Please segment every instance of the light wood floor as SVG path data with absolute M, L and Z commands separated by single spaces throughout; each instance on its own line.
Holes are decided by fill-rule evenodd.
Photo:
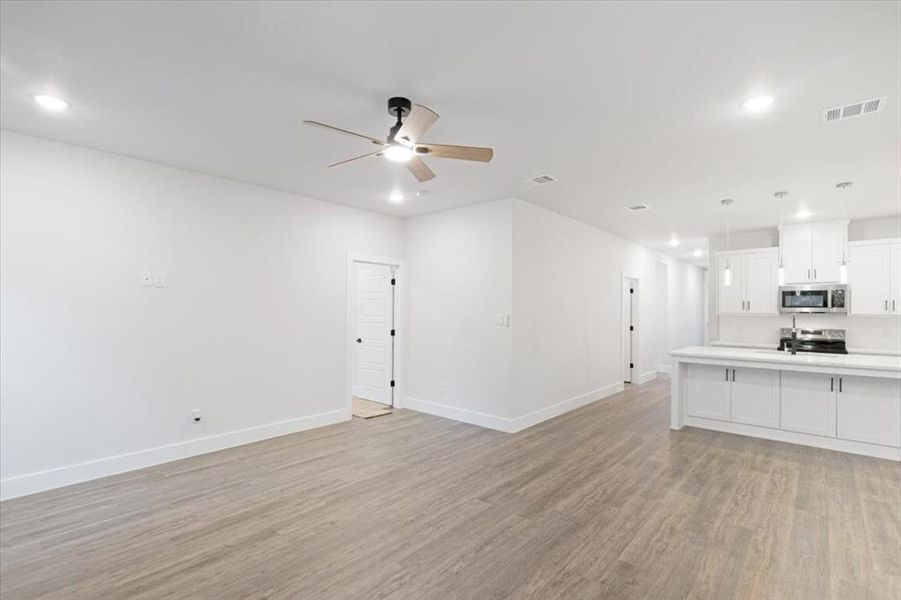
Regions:
M 148 598 L 434 599 L 743 598 L 838 598 L 849 600 L 901 597 L 901 469 L 897 463 L 701 430 L 669 431 L 666 379 L 609 398 L 517 434 L 504 434 L 409 411 L 323 428 L 0 504 L 0 594 L 4 600 L 39 598 L 143 599 Z

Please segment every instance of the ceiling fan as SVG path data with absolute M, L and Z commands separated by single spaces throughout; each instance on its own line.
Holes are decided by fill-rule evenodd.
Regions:
M 386 141 L 306 119 L 305 124 L 341 133 L 363 139 L 381 147 L 378 151 L 362 155 L 329 165 L 329 167 L 342 166 L 368 157 L 381 156 L 396 162 L 403 162 L 411 173 L 422 183 L 435 178 L 435 174 L 423 161 L 421 157 L 427 156 L 484 162 L 489 162 L 493 157 L 493 148 L 488 148 L 435 144 L 420 142 L 421 137 L 434 123 L 439 117 L 437 113 L 424 106 L 411 103 L 409 99 L 402 97 L 393 97 L 388 100 L 388 113 L 396 118 L 396 122 L 390 129 Z

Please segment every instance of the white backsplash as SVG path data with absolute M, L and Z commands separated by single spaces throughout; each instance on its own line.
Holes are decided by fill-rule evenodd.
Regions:
M 847 333 L 847 344 L 850 349 L 860 349 L 901 351 L 901 318 L 876 316 L 871 317 L 834 315 L 813 315 L 799 314 L 797 320 L 798 327 L 806 329 L 828 328 L 833 329 L 845 329 Z M 768 317 L 719 317 L 719 340 L 725 342 L 756 343 L 778 345 L 780 327 L 791 327 L 791 315 Z

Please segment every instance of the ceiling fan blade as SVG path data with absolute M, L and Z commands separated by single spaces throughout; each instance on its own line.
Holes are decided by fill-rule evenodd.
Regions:
M 424 182 L 435 178 L 435 174 L 429 168 L 418 156 L 413 156 L 406 164 L 407 167 L 419 182 Z
M 379 140 L 375 138 L 343 129 L 328 125 L 319 122 L 308 120 L 306 120 L 302 123 L 327 130 L 333 131 L 364 139 L 380 146 L 388 146 L 387 142 Z
M 370 153 L 355 157 L 336 163 L 329 165 L 329 168 L 334 167 L 341 166 L 351 162 L 370 157 L 375 156 L 381 155 L 383 153 L 380 151 L 376 152 Z
M 493 157 L 493 149 L 489 148 L 434 144 L 416 144 L 415 150 L 418 155 L 423 156 L 428 156 L 484 162 L 490 162 Z
M 430 109 L 421 105 L 414 104 L 412 110 L 405 120 L 395 136 L 395 141 L 411 147 L 434 123 L 440 116 Z

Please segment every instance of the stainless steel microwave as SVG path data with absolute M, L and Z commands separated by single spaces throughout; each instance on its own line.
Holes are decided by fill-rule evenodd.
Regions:
M 779 312 L 784 313 L 848 313 L 850 299 L 848 286 L 843 284 L 804 284 L 796 285 L 780 286 L 778 300 Z

